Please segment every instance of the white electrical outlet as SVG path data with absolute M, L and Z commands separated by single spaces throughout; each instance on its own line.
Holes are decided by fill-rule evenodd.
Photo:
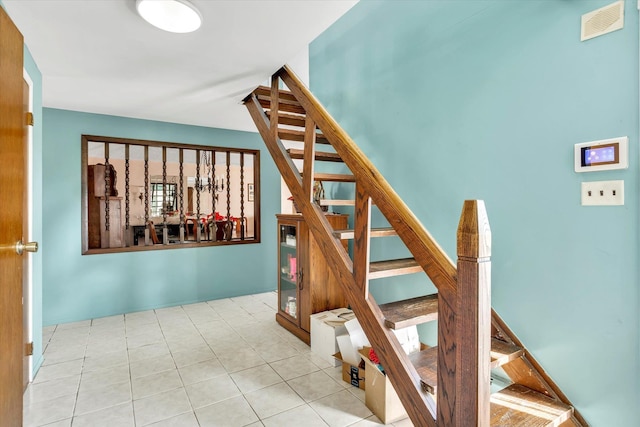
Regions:
M 581 187 L 581 200 L 583 206 L 612 205 L 624 205 L 624 180 L 615 180 L 613 181 L 604 181 L 582 182 Z

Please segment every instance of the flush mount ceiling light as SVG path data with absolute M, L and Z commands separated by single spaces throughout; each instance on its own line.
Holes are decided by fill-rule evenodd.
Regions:
M 202 21 L 202 17 L 199 11 L 191 3 L 186 0 L 136 0 L 136 7 L 137 11 L 141 17 L 154 26 L 163 30 L 176 33 L 186 33 L 196 31 L 201 25 Z

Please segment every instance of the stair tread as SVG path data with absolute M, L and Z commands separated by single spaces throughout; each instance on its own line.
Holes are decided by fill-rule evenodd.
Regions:
M 315 160 L 319 161 L 338 162 L 343 162 L 341 158 L 337 153 L 325 152 L 315 152 Z M 304 159 L 304 150 L 298 149 L 288 149 L 287 151 L 292 159 Z
M 385 317 L 385 322 L 386 326 L 392 329 L 400 329 L 415 325 L 432 321 L 437 319 L 438 311 L 438 294 L 429 295 L 383 304 L 379 306 Z
M 437 359 L 438 347 L 429 347 L 429 348 L 413 353 L 408 356 L 420 377 L 423 390 L 432 394 L 435 394 L 437 390 Z
M 494 369 L 520 357 L 524 354 L 524 350 L 520 347 L 514 344 L 509 343 L 493 338 L 491 340 L 491 369 Z
M 375 279 L 406 274 L 410 274 L 424 271 L 414 258 L 405 258 L 403 259 L 390 260 L 373 262 L 370 262 L 369 279 Z
M 437 389 L 437 347 L 431 347 L 408 356 L 412 362 L 420 376 L 423 389 L 430 393 L 435 394 Z M 521 347 L 492 338 L 491 341 L 491 367 L 492 369 L 517 358 L 521 356 L 524 350 Z
M 314 180 L 317 181 L 341 182 L 355 182 L 355 176 L 348 174 L 343 174 L 321 173 L 314 173 Z
M 306 132 L 292 129 L 285 129 L 279 128 L 278 133 L 280 139 L 292 141 L 297 141 L 302 142 L 304 141 L 305 133 Z M 317 133 L 316 138 L 316 143 L 323 144 L 329 144 L 329 141 L 321 133 Z
M 351 200 L 329 199 L 321 199 L 319 204 L 322 206 L 354 206 L 355 204 L 355 200 Z
M 490 413 L 492 426 L 508 427 L 525 426 L 529 427 L 558 426 L 570 418 L 573 412 L 573 408 L 557 400 L 518 384 L 512 384 L 506 388 L 491 395 Z
M 278 92 L 280 100 L 285 101 L 294 101 L 299 104 L 292 92 L 288 91 L 290 90 L 279 89 Z M 271 97 L 271 88 L 263 85 L 256 88 L 254 92 L 258 97 L 262 96 Z
M 282 112 L 278 112 L 278 123 L 283 125 L 294 126 L 304 128 L 306 124 L 306 116 L 302 114 L 290 114 Z M 271 116 L 270 111 L 265 112 L 270 119 Z
M 388 228 L 372 228 L 370 231 L 370 237 L 380 237 L 397 236 L 396 230 L 390 227 Z M 338 230 L 334 231 L 334 236 L 340 239 L 354 239 L 354 229 L 346 229 L 344 230 Z
M 302 106 L 296 101 L 290 100 L 284 100 L 280 99 L 278 105 L 278 109 L 279 113 L 283 111 L 300 114 L 306 114 L 306 112 Z M 262 95 L 257 96 L 258 101 L 262 108 L 269 109 L 271 108 L 271 103 L 270 96 Z

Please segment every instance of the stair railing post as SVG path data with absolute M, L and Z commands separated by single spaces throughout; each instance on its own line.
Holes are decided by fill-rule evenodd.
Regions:
M 305 121 L 304 149 L 303 162 L 303 189 L 305 193 L 305 198 L 309 201 L 313 201 L 314 166 L 316 135 L 316 127 L 315 123 L 311 117 L 306 116 Z
M 457 419 L 461 421 L 461 425 L 490 426 L 490 365 L 491 303 L 491 232 L 484 202 L 480 200 L 466 200 L 464 204 L 457 233 L 458 274 L 457 313 L 457 359 L 458 373 L 456 382 L 459 391 L 455 409 Z
M 275 74 L 274 74 L 271 81 L 270 100 L 270 130 L 275 139 L 278 137 L 278 124 L 279 116 L 278 118 L 279 104 L 279 77 Z
M 353 269 L 355 282 L 362 297 L 366 300 L 369 298 L 370 239 L 371 229 L 371 198 L 363 189 L 360 184 L 356 183 L 356 196 L 354 212 L 354 232 L 353 255 Z

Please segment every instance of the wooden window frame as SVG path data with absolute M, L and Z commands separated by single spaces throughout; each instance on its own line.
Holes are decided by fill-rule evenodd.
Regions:
M 260 151 L 251 149 L 201 145 L 90 135 L 81 135 L 81 190 L 82 216 L 81 220 L 82 254 L 84 255 L 188 248 L 261 243 L 260 200 Z M 230 183 L 229 175 L 232 155 L 241 159 L 242 165 L 239 171 L 241 183 L 233 182 L 232 186 L 239 185 L 232 193 L 230 187 L 224 190 L 224 205 L 219 206 L 226 221 L 236 218 L 225 199 L 234 200 L 240 191 L 240 204 L 245 220 L 240 220 L 240 224 L 244 223 L 245 229 L 241 236 L 237 221 L 232 221 L 234 225 L 233 238 L 221 240 L 210 240 L 174 242 L 166 244 L 161 243 L 152 245 L 132 244 L 131 236 L 136 234 L 125 226 L 140 228 L 141 224 L 122 223 L 123 239 L 129 246 L 89 248 L 89 142 L 114 144 L 155 148 L 190 150 L 215 153 L 220 156 L 226 153 L 226 161 L 223 165 L 227 172 L 227 187 Z M 140 183 L 129 183 L 129 204 L 142 203 L 144 193 L 140 193 Z M 248 201 L 247 183 L 252 183 L 254 187 L 253 201 Z M 245 174 L 244 161 L 252 156 L 251 172 Z M 186 213 L 187 205 L 187 191 L 184 191 L 182 208 Z M 122 185 L 126 178 L 124 173 L 121 177 L 118 173 L 116 185 Z M 202 205 L 200 214 L 208 213 L 213 207 Z M 162 234 L 163 223 L 154 224 L 158 235 Z M 121 196 L 123 205 L 120 211 L 125 212 L 126 189 Z M 149 179 L 148 186 L 148 203 L 151 208 L 151 183 Z M 188 176 L 185 172 L 183 187 L 189 189 Z M 177 226 L 184 225 L 184 216 L 179 218 Z M 253 215 L 251 222 L 251 229 L 249 229 L 249 210 Z M 180 210 L 180 199 L 176 194 L 176 204 Z M 212 190 L 209 199 L 217 196 Z M 167 176 L 165 171 L 165 183 L 169 184 Z M 194 199 L 198 190 L 194 189 Z M 199 194 L 204 194 L 204 190 L 200 190 Z M 248 230 L 253 231 L 248 237 Z M 146 177 L 151 175 L 146 171 Z M 216 168 L 213 172 L 215 178 Z M 176 226 L 175 221 L 171 225 Z

